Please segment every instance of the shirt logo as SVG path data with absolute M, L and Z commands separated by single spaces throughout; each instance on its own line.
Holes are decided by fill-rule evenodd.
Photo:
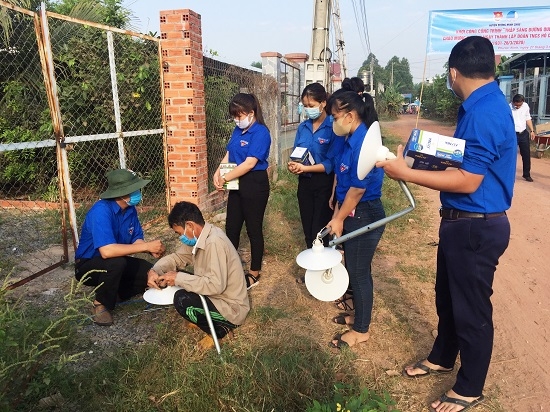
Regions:
M 134 227 L 129 227 L 128 231 L 129 235 L 132 235 L 134 231 Z
M 349 168 L 349 166 L 342 163 L 340 166 L 340 172 L 342 173 L 346 172 Z
M 319 144 L 324 144 L 330 141 L 328 139 L 320 138 L 318 140 Z
M 250 143 L 244 140 L 240 140 L 240 146 L 243 147 L 248 145 Z

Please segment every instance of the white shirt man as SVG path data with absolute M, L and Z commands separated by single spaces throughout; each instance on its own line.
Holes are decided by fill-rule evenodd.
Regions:
M 524 100 L 524 96 L 520 94 L 516 94 L 513 98 L 510 107 L 512 112 L 518 144 L 523 165 L 523 178 L 529 182 L 534 182 L 530 175 L 531 161 L 530 144 L 530 140 L 534 140 L 535 136 L 534 128 L 528 104 Z

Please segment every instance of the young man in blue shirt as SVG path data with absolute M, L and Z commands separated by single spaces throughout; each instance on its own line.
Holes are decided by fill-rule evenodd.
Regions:
M 505 211 L 511 207 L 517 155 L 517 144 L 511 111 L 505 98 L 494 79 L 494 50 L 490 40 L 473 35 L 458 42 L 452 50 L 449 58 L 448 88 L 464 101 L 459 109 L 455 136 L 466 141 L 463 163 L 459 169 L 439 171 L 416 170 L 408 168 L 403 157 L 403 147 L 399 145 L 397 159 L 377 163 L 390 178 L 411 182 L 440 191 L 441 211 L 435 292 L 437 312 L 439 317 L 437 337 L 427 358 L 405 368 L 402 375 L 409 378 L 452 372 L 458 353 L 462 361 L 454 386 L 430 404 L 436 412 L 461 411 L 479 404 L 484 398 L 482 392 L 491 358 L 494 334 L 491 299 L 493 278 L 500 257 L 509 245 L 510 225 Z
M 155 273 L 147 274 L 153 265 L 146 260 L 130 256 L 136 253 L 149 253 L 157 259 L 164 254 L 165 248 L 160 240 L 145 242 L 144 237 L 135 206 L 141 201 L 141 189 L 151 181 L 139 178 L 132 170 L 119 169 L 108 172 L 108 189 L 100 195 L 101 200 L 97 201 L 88 212 L 83 223 L 80 241 L 75 254 L 75 276 L 78 281 L 84 278 L 83 284 L 97 287 L 92 316 L 95 323 L 101 326 L 109 326 L 114 322 L 111 313 L 118 299 L 125 300 L 144 291 L 147 285 L 154 286 L 158 277 Z

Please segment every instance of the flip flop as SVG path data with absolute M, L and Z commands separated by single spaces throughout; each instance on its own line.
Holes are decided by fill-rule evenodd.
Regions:
M 346 312 L 342 312 L 337 315 L 338 316 L 333 317 L 332 321 L 337 324 L 342 325 L 353 325 L 353 323 L 347 323 L 346 321 L 346 317 L 350 317 L 351 315 Z
M 427 373 L 421 373 L 414 375 L 408 373 L 406 368 L 403 369 L 402 373 L 404 377 L 411 379 L 415 378 L 419 378 L 431 375 L 443 374 L 447 374 L 452 372 L 454 368 L 441 370 L 433 369 L 422 363 L 422 361 L 417 361 L 412 367 L 412 369 L 419 369 Z
M 247 289 L 248 290 L 258 285 L 260 278 L 261 275 L 259 274 L 256 276 L 253 275 L 249 273 L 245 274 L 245 277 Z
M 344 347 L 349 347 L 349 344 L 343 340 L 341 339 L 343 335 L 344 334 L 336 334 L 329 343 L 329 347 L 339 349 L 346 348 Z M 338 343 L 333 343 L 332 340 L 336 340 L 337 342 Z
M 482 395 L 476 399 L 470 402 L 461 399 L 449 397 L 445 392 L 439 398 L 440 403 L 450 403 L 464 407 L 460 412 L 466 411 L 478 405 L 484 401 L 485 397 Z M 433 411 L 436 411 L 431 407 L 429 408 Z

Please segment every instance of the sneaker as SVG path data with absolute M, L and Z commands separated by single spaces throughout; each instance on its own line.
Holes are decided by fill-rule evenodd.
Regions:
M 525 180 L 529 182 L 533 182 L 533 180 L 531 176 L 523 176 Z
M 94 304 L 92 311 L 92 320 L 99 326 L 109 326 L 113 324 L 113 319 L 111 314 L 105 306 L 101 304 Z
M 246 282 L 247 290 L 251 289 L 253 287 L 257 286 L 258 282 L 259 284 L 260 275 L 257 276 L 257 277 L 249 273 L 247 273 L 246 275 L 245 273 L 245 278 Z

